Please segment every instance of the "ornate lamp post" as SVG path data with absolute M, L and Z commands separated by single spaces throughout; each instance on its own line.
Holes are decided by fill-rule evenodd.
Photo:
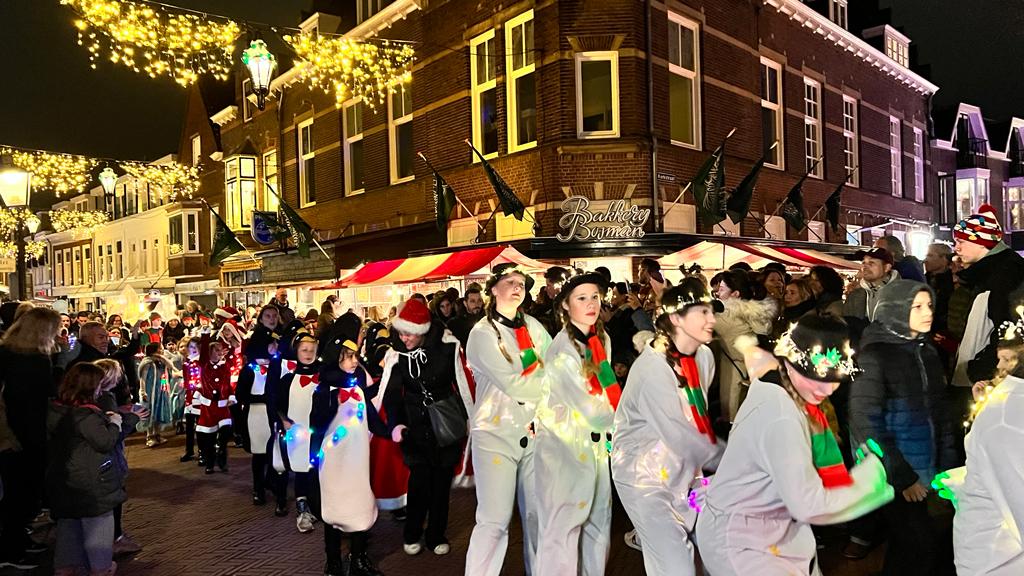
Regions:
M 257 38 L 250 43 L 250 47 L 243 52 L 242 61 L 250 72 L 252 80 L 252 92 L 257 98 L 257 107 L 262 111 L 265 107 L 265 99 L 268 94 L 272 75 L 277 64 L 275 56 L 268 50 L 265 42 L 261 39 Z
M 31 195 L 31 174 L 15 166 L 8 155 L 0 159 L 0 197 L 5 207 L 10 209 L 28 207 Z M 16 269 L 19 300 L 27 300 L 25 248 L 25 222 L 17 218 L 17 224 L 14 232 L 17 250 L 16 259 Z

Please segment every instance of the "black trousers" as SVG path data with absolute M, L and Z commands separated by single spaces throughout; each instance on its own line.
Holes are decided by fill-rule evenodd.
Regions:
M 38 455 L 27 452 L 10 452 L 0 454 L 0 476 L 3 482 L 4 493 L 0 505 L 0 555 L 17 558 L 23 554 L 30 540 L 26 531 L 40 505 L 44 483 L 45 455 Z
M 344 532 L 332 526 L 325 525 L 324 530 L 325 551 L 328 564 L 341 565 L 342 561 L 341 544 Z M 366 553 L 368 548 L 368 539 L 369 531 L 358 532 L 350 533 L 350 552 L 353 557 Z
M 445 534 L 448 521 L 451 483 L 454 475 L 454 466 L 435 466 L 427 464 L 411 465 L 408 484 L 407 507 L 407 517 L 404 529 L 404 543 L 409 544 L 417 543 L 424 535 L 424 521 L 427 522 L 425 537 L 426 544 L 430 549 L 447 542 Z
M 895 499 L 882 510 L 889 528 L 889 541 L 882 573 L 889 576 L 955 576 L 952 543 L 952 506 L 932 492 L 923 502 L 908 502 L 897 492 Z
M 207 467 L 213 466 L 215 462 L 226 463 L 227 451 L 228 445 L 232 438 L 232 426 L 223 426 L 215 433 L 211 433 L 197 432 L 197 438 L 201 455 L 205 462 Z
M 287 474 L 279 474 L 270 464 L 270 454 L 253 454 L 251 461 L 253 480 L 253 488 L 256 493 L 263 494 L 268 487 L 272 492 L 275 498 L 279 502 L 286 501 Z
M 198 415 L 194 414 L 185 414 L 185 453 L 188 455 L 194 455 L 195 451 L 195 437 L 196 431 L 195 429 Z
M 313 472 L 294 472 L 294 483 L 293 483 L 295 498 L 309 498 Z

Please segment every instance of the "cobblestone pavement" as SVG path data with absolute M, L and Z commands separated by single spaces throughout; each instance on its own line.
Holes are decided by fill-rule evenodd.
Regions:
M 232 448 L 228 472 L 207 476 L 193 463 L 179 463 L 178 458 L 183 452 L 183 438 L 177 437 L 159 448 L 146 449 L 140 436 L 130 439 L 127 449 L 131 469 L 128 485 L 129 498 L 124 511 L 124 527 L 145 549 L 132 558 L 120 560 L 118 574 L 126 576 L 278 576 L 313 576 L 322 574 L 324 556 L 321 524 L 311 534 L 299 534 L 295 528 L 294 507 L 286 518 L 273 517 L 273 504 L 257 507 L 250 504 L 251 476 L 248 456 L 240 449 Z M 384 512 L 373 529 L 369 553 L 386 576 L 438 576 L 461 575 L 467 543 L 473 526 L 475 496 L 472 490 L 457 490 L 453 492 L 448 536 L 452 544 L 451 554 L 439 557 L 426 550 L 415 558 L 404 555 L 401 545 L 401 524 Z M 829 576 L 860 576 L 880 570 L 880 549 L 866 560 L 851 564 L 839 554 L 844 537 L 833 531 L 822 539 L 827 545 L 821 554 L 824 573 Z M 608 576 L 644 575 L 641 553 L 624 546 L 622 538 L 628 521 L 621 507 L 615 509 Z M 516 576 L 523 574 L 521 533 L 517 523 L 512 527 L 508 554 L 503 575 Z M 34 575 L 51 574 L 48 552 L 40 558 L 47 564 L 30 573 Z M 49 529 L 43 527 L 35 538 L 53 542 Z M 1 576 L 26 573 L 0 570 Z

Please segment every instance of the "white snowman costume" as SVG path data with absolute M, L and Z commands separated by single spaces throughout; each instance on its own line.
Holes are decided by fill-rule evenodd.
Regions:
M 538 525 L 534 479 L 535 440 L 530 428 L 543 392 L 543 368 L 537 365 L 525 375 L 513 322 L 500 317 L 492 321 L 482 319 L 471 330 L 467 345 L 467 360 L 476 384 L 476 403 L 472 423 L 472 456 L 477 498 L 476 523 L 471 536 L 466 558 L 465 576 L 499 576 L 503 564 L 509 539 L 508 526 L 516 503 L 523 523 L 525 574 L 532 574 L 536 560 Z M 551 337 L 542 325 L 531 316 L 523 314 L 522 321 L 529 334 L 538 360 L 543 357 L 551 342 Z M 502 346 L 509 357 L 502 355 Z
M 368 531 L 376 521 L 378 511 L 375 497 L 370 486 L 370 434 L 367 422 L 367 401 L 363 389 L 358 386 L 356 376 L 348 378 L 349 387 L 330 387 L 329 394 L 338 396 L 338 409 L 326 431 L 316 459 L 319 464 L 319 478 L 321 515 L 324 522 L 347 533 Z
M 537 558 L 534 567 L 534 576 L 596 576 L 604 573 L 610 544 L 611 517 L 612 509 L 608 446 L 614 419 L 614 411 L 605 392 L 592 396 L 582 370 L 582 358 L 568 331 L 564 329 L 555 336 L 545 355 L 545 392 L 538 408 L 536 442 L 534 461 L 539 525 Z M 612 354 L 609 338 L 605 334 L 604 345 L 608 359 Z
M 666 360 L 666 350 L 656 350 L 648 344 L 632 366 L 616 414 L 611 468 L 618 494 L 642 542 L 645 571 L 650 576 L 678 575 L 685 576 L 695 575 L 694 552 L 690 537 L 695 527 L 698 509 L 690 500 L 691 489 L 696 499 L 703 499 L 702 469 L 715 469 L 725 447 L 722 441 L 712 442 L 708 433 L 700 430 L 688 401 L 686 391 L 679 387 L 679 379 Z M 693 357 L 706 407 L 707 390 L 715 374 L 715 358 L 710 349 L 702 344 Z

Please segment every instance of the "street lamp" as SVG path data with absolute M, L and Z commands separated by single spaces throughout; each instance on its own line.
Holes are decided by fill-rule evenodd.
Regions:
M 24 207 L 28 207 L 31 195 L 31 174 L 14 165 L 9 155 L 5 155 L 0 161 L 0 199 L 7 208 L 12 209 Z M 15 264 L 18 284 L 18 294 L 19 300 L 27 300 L 25 249 L 25 222 L 17 217 L 17 225 L 14 231 L 17 251 Z
M 249 70 L 252 80 L 252 93 L 256 95 L 258 109 L 263 110 L 265 106 L 265 99 L 269 91 L 271 78 L 277 63 L 276 58 L 267 48 L 266 42 L 258 38 L 251 41 L 249 48 L 242 52 L 242 62 Z M 248 97 L 244 93 L 242 97 Z
M 117 179 L 117 174 L 108 166 L 101 171 L 98 177 L 98 179 L 107 197 L 113 196 Z

